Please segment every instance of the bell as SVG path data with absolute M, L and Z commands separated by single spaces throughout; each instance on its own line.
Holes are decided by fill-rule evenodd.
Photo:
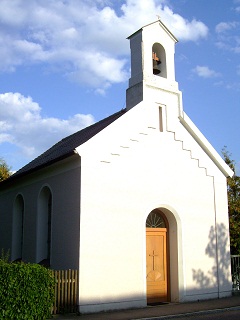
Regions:
M 156 75 L 157 75 L 161 72 L 159 68 L 160 61 L 153 60 L 153 74 Z

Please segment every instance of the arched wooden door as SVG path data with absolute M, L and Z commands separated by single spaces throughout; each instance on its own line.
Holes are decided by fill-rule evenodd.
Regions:
M 148 217 L 146 224 L 146 271 L 147 293 L 147 303 L 150 304 L 155 303 L 164 302 L 168 301 L 168 279 L 167 252 L 167 229 L 164 220 L 161 215 L 157 212 L 153 210 Z

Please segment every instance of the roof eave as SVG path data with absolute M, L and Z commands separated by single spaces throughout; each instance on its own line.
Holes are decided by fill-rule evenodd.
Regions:
M 0 183 L 0 191 L 3 187 L 8 186 L 10 186 L 17 181 L 22 178 L 30 175 L 34 173 L 50 166 L 69 157 L 75 155 L 73 154 L 78 154 L 78 153 L 75 149 L 70 152 L 64 155 L 53 160 L 38 166 L 34 167 L 34 168 L 27 171 L 21 172 L 23 173 L 18 173 L 16 177 L 13 175 L 11 176 L 7 179 L 1 182 Z

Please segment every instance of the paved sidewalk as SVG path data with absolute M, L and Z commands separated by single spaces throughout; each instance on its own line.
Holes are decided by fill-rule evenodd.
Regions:
M 74 314 L 58 315 L 54 316 L 54 319 L 74 320 L 138 320 L 143 319 L 141 320 L 152 319 L 157 320 L 157 318 L 162 319 L 166 318 L 166 316 L 175 315 L 180 315 L 202 311 L 211 312 L 211 310 L 215 310 L 222 309 L 231 308 L 235 307 L 240 309 L 240 296 L 232 296 L 232 297 L 195 302 L 181 303 L 170 303 L 152 307 L 150 306 L 145 308 L 116 311 L 108 312 L 103 312 L 94 314 L 90 314 L 78 315 Z

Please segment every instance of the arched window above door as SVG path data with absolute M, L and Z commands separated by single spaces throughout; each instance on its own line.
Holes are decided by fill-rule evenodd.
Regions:
M 149 228 L 166 228 L 166 224 L 163 217 L 162 217 L 161 213 L 157 210 L 153 210 L 148 216 L 146 222 L 146 227 Z

